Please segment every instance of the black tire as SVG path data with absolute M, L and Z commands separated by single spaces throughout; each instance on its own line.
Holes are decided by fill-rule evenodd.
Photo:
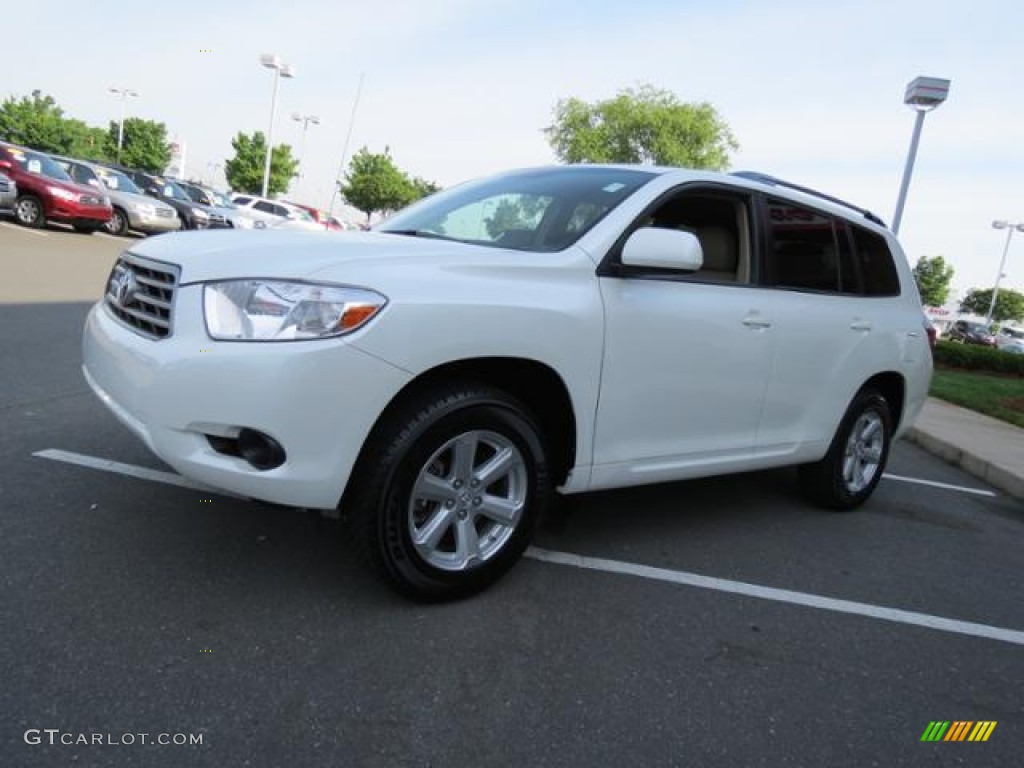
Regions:
M 15 217 L 19 224 L 31 228 L 42 228 L 46 222 L 45 209 L 42 202 L 37 196 L 30 194 L 25 194 L 18 197 L 15 204 Z
M 128 217 L 126 212 L 119 208 L 114 207 L 111 219 L 104 225 L 104 229 L 110 234 L 117 236 L 123 236 L 127 233 L 128 227 Z
M 880 393 L 872 389 L 863 389 L 854 397 L 833 439 L 828 452 L 822 460 L 799 467 L 799 476 L 802 492 L 807 499 L 825 508 L 842 511 L 855 509 L 865 502 L 873 492 L 883 474 L 891 445 L 892 433 L 892 418 L 888 403 Z M 854 431 L 866 436 L 868 427 L 875 429 L 870 434 L 871 446 L 855 437 Z
M 476 593 L 503 575 L 516 563 L 532 538 L 536 520 L 542 515 L 554 491 L 540 430 L 526 407 L 499 390 L 468 383 L 424 391 L 384 417 L 363 449 L 341 508 L 352 528 L 353 540 L 364 558 L 399 592 L 416 600 L 437 601 L 454 599 Z M 509 459 L 501 477 L 481 485 L 479 472 L 500 451 Z M 500 523 L 491 515 L 500 499 L 519 510 Z M 469 459 L 469 472 L 458 470 L 459 450 Z M 428 488 L 442 495 L 428 499 L 416 489 Z M 479 558 L 463 557 L 463 552 L 479 552 Z M 432 529 L 438 532 L 434 538 L 426 533 Z M 459 546 L 475 540 L 475 546 Z

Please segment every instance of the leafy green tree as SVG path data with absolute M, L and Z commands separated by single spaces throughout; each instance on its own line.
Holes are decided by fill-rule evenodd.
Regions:
M 0 139 L 9 142 L 45 152 L 64 154 L 71 153 L 77 138 L 85 127 L 84 123 L 68 120 L 53 98 L 34 90 L 31 97 L 26 96 L 17 100 L 10 96 L 0 106 Z
M 374 212 L 388 212 L 402 208 L 422 196 L 420 192 L 425 191 L 425 187 L 417 190 L 411 180 L 395 165 L 388 148 L 381 154 L 372 153 L 364 146 L 352 158 L 344 180 L 339 186 L 340 193 L 350 205 L 365 213 L 368 222 Z
M 232 146 L 236 154 L 225 162 L 225 176 L 231 188 L 236 191 L 257 195 L 261 194 L 265 164 L 266 148 L 266 138 L 262 132 L 258 131 L 250 135 L 240 132 L 232 140 Z M 284 193 L 288 188 L 292 179 L 298 174 L 298 160 L 292 157 L 292 146 L 285 144 L 274 145 L 271 155 L 271 165 L 267 193 L 271 197 Z
M 123 125 L 123 144 L 120 154 L 120 162 L 126 166 L 157 174 L 163 173 L 171 159 L 171 150 L 165 124 L 139 118 L 126 118 Z M 118 131 L 118 121 L 111 121 L 108 130 L 108 141 L 111 154 L 117 156 Z
M 1009 289 L 1000 288 L 992 318 L 995 322 L 1001 322 L 1009 320 L 1024 321 L 1024 293 Z M 960 311 L 983 316 L 987 315 L 992 299 L 993 289 L 973 289 L 960 301 Z
M 951 281 L 954 275 L 954 269 L 952 265 L 947 264 L 942 256 L 928 257 L 922 255 L 915 266 L 913 271 L 922 301 L 926 306 L 939 307 L 943 306 L 948 298 Z
M 591 103 L 576 98 L 560 99 L 554 111 L 554 123 L 544 131 L 558 158 L 567 163 L 647 163 L 722 171 L 729 166 L 729 154 L 739 147 L 728 125 L 710 103 L 683 103 L 671 92 L 646 85 L 637 88 L 621 90 L 615 98 Z
M 409 179 L 414 196 L 411 202 L 433 194 L 441 190 L 440 186 L 434 182 L 428 181 L 419 177 Z

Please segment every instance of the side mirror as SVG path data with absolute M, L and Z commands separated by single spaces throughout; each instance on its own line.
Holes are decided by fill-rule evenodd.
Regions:
M 103 188 L 100 182 L 96 179 L 90 179 L 86 182 L 93 187 L 102 189 Z
M 623 265 L 641 267 L 673 269 L 687 271 L 697 271 L 703 266 L 703 255 L 699 239 L 692 233 L 679 230 L 646 227 L 637 230 L 630 235 L 623 247 L 621 259 Z
M 145 194 L 155 197 L 159 197 L 159 191 L 156 187 L 150 186 L 145 189 Z

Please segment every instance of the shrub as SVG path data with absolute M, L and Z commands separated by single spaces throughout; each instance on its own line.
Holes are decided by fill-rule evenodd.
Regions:
M 936 345 L 934 353 L 934 360 L 937 365 L 975 371 L 983 371 L 1020 376 L 1024 376 L 1024 355 L 1010 353 L 990 347 L 971 345 L 940 340 Z

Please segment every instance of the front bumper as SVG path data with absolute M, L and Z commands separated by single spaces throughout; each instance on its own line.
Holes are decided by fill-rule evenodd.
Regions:
M 362 352 L 342 340 L 266 343 L 213 341 L 206 335 L 202 320 L 201 285 L 178 288 L 173 335 L 157 342 L 143 337 L 121 324 L 100 302 L 87 316 L 83 339 L 83 370 L 86 380 L 103 403 L 158 456 L 187 478 L 241 495 L 284 505 L 325 509 L 336 508 L 367 434 L 388 402 L 411 378 L 408 373 Z M 260 472 L 241 458 L 216 452 L 207 436 L 233 438 L 246 426 L 271 436 L 283 446 L 288 457 L 281 467 Z
M 74 225 L 102 225 L 108 222 L 112 216 L 112 207 L 84 205 L 57 200 L 46 214 L 48 218 Z
M 134 230 L 151 234 L 175 231 L 181 228 L 181 222 L 176 213 L 171 216 L 152 215 L 136 211 L 128 210 L 129 228 Z

